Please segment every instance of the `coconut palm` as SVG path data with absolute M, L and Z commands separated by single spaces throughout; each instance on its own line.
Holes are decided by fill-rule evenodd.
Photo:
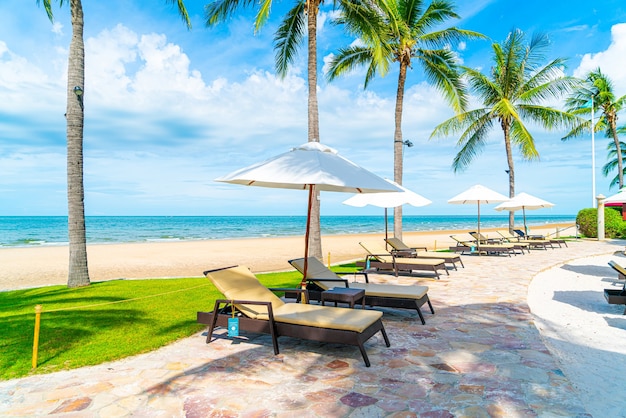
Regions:
M 384 2 L 360 4 L 366 12 L 343 15 L 337 22 L 345 25 L 348 31 L 358 37 L 363 42 L 340 50 L 330 61 L 327 76 L 331 81 L 359 66 L 366 66 L 367 70 L 364 85 L 365 89 L 377 73 L 383 76 L 387 73 L 393 62 L 397 62 L 399 66 L 395 111 L 395 126 L 393 138 L 394 162 L 394 179 L 398 184 L 402 184 L 403 170 L 403 148 L 402 121 L 405 85 L 408 70 L 415 64 L 419 64 L 427 79 L 441 92 L 456 112 L 463 111 L 467 103 L 466 94 L 461 78 L 456 54 L 447 47 L 451 43 L 470 38 L 483 38 L 482 34 L 453 27 L 439 29 L 447 20 L 459 18 L 452 3 L 446 0 L 434 0 L 429 4 L 422 0 L 390 0 Z M 402 206 L 394 208 L 394 235 L 401 239 L 402 235 Z
M 452 166 L 455 172 L 464 171 L 482 150 L 486 144 L 490 130 L 496 125 L 502 129 L 508 167 L 509 185 L 509 197 L 515 197 L 515 176 L 513 150 L 514 145 L 524 160 L 539 160 L 539 154 L 535 146 L 535 140 L 525 123 L 532 122 L 548 130 L 563 127 L 573 126 L 577 118 L 569 113 L 550 107 L 544 103 L 549 99 L 555 99 L 569 93 L 577 84 L 577 79 L 564 76 L 562 70 L 564 59 L 556 58 L 543 65 L 545 60 L 543 52 L 548 45 L 548 38 L 544 35 L 533 36 L 527 45 L 525 33 L 519 30 L 513 30 L 503 43 L 492 44 L 494 62 L 489 76 L 470 68 L 465 69 L 471 89 L 483 103 L 483 107 L 465 112 L 447 120 L 436 127 L 430 137 L 445 137 L 461 132 L 456 145 L 461 148 L 455 157 Z M 510 212 L 509 227 L 512 230 L 514 223 L 514 212 Z
M 90 285 L 87 258 L 84 201 L 83 160 L 83 139 L 84 117 L 83 95 L 85 87 L 84 80 L 84 43 L 83 36 L 84 20 L 81 0 L 69 0 L 72 28 L 72 37 L 69 48 L 68 63 L 67 106 L 66 110 L 67 132 L 67 149 L 68 215 L 69 249 L 69 259 L 68 288 Z M 179 12 L 189 28 L 191 24 L 185 7 L 182 0 L 167 0 L 178 5 Z M 54 20 L 51 0 L 37 0 L 37 4 L 43 3 L 44 8 L 50 20 Z M 63 6 L 64 0 L 58 0 L 59 5 Z
M 567 108 L 571 113 L 583 116 L 590 115 L 592 111 L 598 112 L 598 117 L 593 128 L 595 132 L 605 130 L 607 138 L 612 138 L 616 152 L 618 181 L 620 190 L 624 185 L 623 161 L 617 125 L 618 113 L 623 110 L 626 103 L 626 95 L 616 98 L 611 79 L 601 72 L 600 67 L 586 74 L 585 82 L 578 87 L 566 101 Z M 592 122 L 590 118 L 575 127 L 562 139 L 566 140 L 581 136 L 590 130 Z
M 305 35 L 308 35 L 307 51 L 308 52 L 308 142 L 320 142 L 319 127 L 319 115 L 317 93 L 317 16 L 323 0 L 306 0 L 304 1 L 296 1 L 294 6 L 290 9 L 279 27 L 274 38 L 276 54 L 276 69 L 278 74 L 284 77 L 297 54 L 297 49 Z M 213 26 L 227 19 L 236 12 L 239 7 L 246 8 L 255 8 L 257 12 L 254 27 L 257 32 L 268 20 L 273 0 L 262 0 L 258 2 L 233 0 L 213 0 L 205 6 L 206 26 Z M 313 205 L 311 211 L 311 226 L 309 242 L 309 249 L 312 256 L 322 259 L 320 220 L 320 204 L 319 199 L 313 199 Z M 341 0 L 337 3 L 340 7 L 345 3 Z
M 608 177 L 618 166 L 617 150 L 614 142 L 610 141 L 607 145 L 607 157 L 608 161 L 602 168 L 602 172 L 605 177 Z M 614 187 L 619 185 L 619 176 L 617 173 L 611 180 L 609 187 L 610 189 Z M 619 144 L 620 148 L 620 152 L 623 160 L 626 156 L 626 143 L 621 141 Z M 626 126 L 618 128 L 618 133 L 622 134 L 626 132 Z

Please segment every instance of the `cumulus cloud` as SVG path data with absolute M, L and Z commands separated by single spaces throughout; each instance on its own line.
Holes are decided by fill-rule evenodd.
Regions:
M 52 25 L 51 31 L 55 34 L 58 35 L 62 35 L 63 33 L 63 25 L 60 23 L 55 21 Z
M 624 94 L 626 90 L 626 72 L 623 71 L 626 66 L 626 23 L 615 24 L 611 29 L 611 43 L 605 51 L 584 54 L 578 67 L 574 72 L 574 76 L 583 78 L 589 72 L 594 70 L 599 67 L 607 75 L 612 79 L 616 91 L 618 95 Z

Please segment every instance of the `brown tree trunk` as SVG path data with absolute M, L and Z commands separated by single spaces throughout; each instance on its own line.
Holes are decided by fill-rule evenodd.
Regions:
M 395 112 L 394 144 L 393 142 L 394 158 L 394 181 L 402 186 L 403 180 L 403 154 L 404 148 L 402 130 L 403 101 L 406 77 L 408 65 L 405 61 L 401 60 L 397 88 Z M 402 241 L 402 217 L 403 215 L 402 206 L 398 206 L 394 208 L 394 236 Z
M 69 255 L 68 288 L 90 285 L 87 260 L 85 218 L 84 201 L 83 166 L 83 137 L 84 115 L 83 97 L 84 89 L 84 52 L 83 31 L 84 21 L 81 0 L 70 0 L 72 28 L 72 37 L 69 49 L 68 69 L 67 104 L 66 116 L 67 122 L 67 162 Z
M 502 126 L 504 134 L 505 146 L 507 158 L 508 168 L 509 192 L 509 198 L 513 198 L 515 195 L 515 187 L 514 164 L 511 145 L 510 136 L 510 125 L 507 121 L 503 121 Z M 513 230 L 515 226 L 515 212 L 510 210 L 509 215 L 509 233 L 513 235 Z
M 308 142 L 320 142 L 319 131 L 319 115 L 317 95 L 317 45 L 316 41 L 317 19 L 317 15 L 319 7 L 319 0 L 309 0 L 307 12 L 308 32 Z M 321 240 L 320 211 L 320 206 L 319 191 L 316 191 L 312 204 L 311 211 L 309 245 L 309 255 L 318 258 L 321 262 L 323 259 Z
M 619 186 L 620 191 L 624 185 L 623 176 L 623 161 L 619 137 L 618 138 L 616 123 L 617 125 L 617 116 L 613 115 L 609 120 L 614 141 L 616 147 L 618 172 Z

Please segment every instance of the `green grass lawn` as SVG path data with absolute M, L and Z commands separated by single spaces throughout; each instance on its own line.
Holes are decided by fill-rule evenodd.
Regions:
M 55 286 L 4 292 L 0 292 L 0 322 L 2 326 L 2 335 L 0 339 L 0 380 L 12 379 L 32 374 L 46 373 L 102 363 L 150 351 L 200 331 L 204 326 L 196 322 L 196 311 L 211 311 L 214 303 L 221 296 L 205 277 L 181 279 L 117 280 L 93 283 L 87 287 L 72 289 L 62 286 Z M 295 287 L 302 276 L 295 272 L 257 275 L 267 287 Z M 39 343 L 38 368 L 31 369 L 36 305 L 43 305 Z

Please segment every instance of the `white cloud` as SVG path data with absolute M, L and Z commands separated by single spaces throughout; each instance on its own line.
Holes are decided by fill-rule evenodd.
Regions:
M 626 66 L 626 23 L 615 24 L 611 29 L 611 43 L 606 50 L 595 53 L 587 53 L 583 55 L 580 65 L 574 72 L 574 76 L 583 78 L 589 72 L 599 67 L 613 81 L 615 90 L 618 96 L 626 94 L 626 73 L 624 69 Z
M 54 34 L 59 35 L 63 35 L 63 25 L 60 23 L 56 21 L 52 24 L 51 30 Z
M 322 32 L 327 22 L 336 19 L 341 16 L 341 11 L 337 9 L 332 9 L 328 11 L 321 11 L 318 13 L 317 24 L 317 33 Z

